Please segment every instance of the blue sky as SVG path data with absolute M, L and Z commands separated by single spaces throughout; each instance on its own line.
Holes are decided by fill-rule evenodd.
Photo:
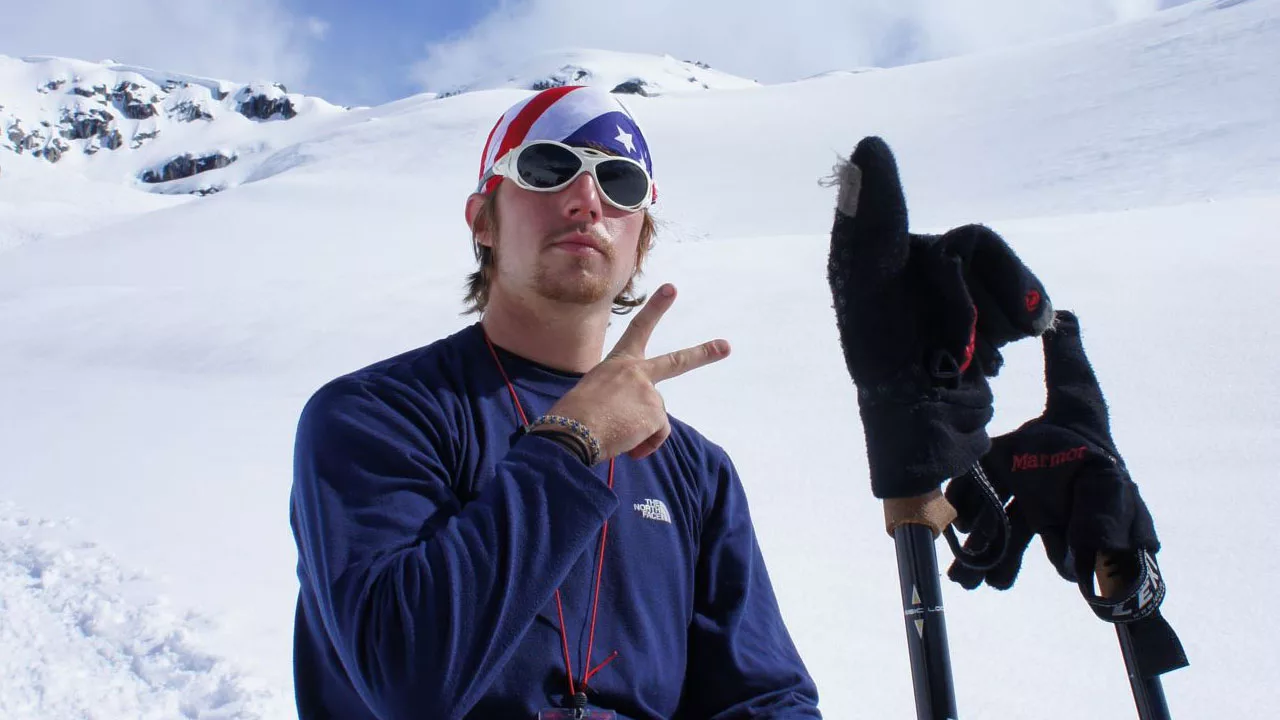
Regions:
M 375 0 L 367 3 L 348 0 L 286 0 L 286 7 L 298 15 L 316 17 L 328 27 L 312 59 L 306 85 L 309 92 L 343 104 L 375 104 L 421 92 L 421 87 L 410 77 L 410 67 L 423 56 L 424 49 L 429 43 L 446 41 L 452 37 L 460 37 L 498 5 L 497 0 Z
M 426 90 L 443 91 L 537 53 L 560 48 L 587 48 L 657 54 L 704 61 L 719 70 L 769 83 L 798 79 L 831 70 L 902 64 L 983 51 L 1132 19 L 1187 0 L 788 0 L 411 0 L 43 0 L 0 0 L 0 18 L 22 18 L 22 22 L 0 22 L 0 55 L 58 55 L 94 61 L 107 59 L 169 71 L 243 82 L 270 81 L 344 105 L 376 105 Z
M 413 78 L 413 68 L 431 45 L 461 36 L 502 4 L 499 0 L 161 0 L 0 0 L 0 18 L 21 18 L 22 22 L 0 22 L 0 56 L 54 55 L 94 61 L 107 59 L 161 70 L 243 82 L 259 80 L 284 82 L 291 91 L 319 95 L 335 103 L 353 105 L 382 103 L 423 91 L 420 82 Z

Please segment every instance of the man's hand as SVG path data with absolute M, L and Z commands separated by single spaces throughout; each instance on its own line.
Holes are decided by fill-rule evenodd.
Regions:
M 549 414 L 563 416 L 580 422 L 595 434 L 601 445 L 601 461 L 626 453 L 638 460 L 656 451 L 671 434 L 664 402 L 656 387 L 658 383 L 723 359 L 730 354 L 728 341 L 719 339 L 681 350 L 649 358 L 646 349 L 657 323 L 674 302 L 676 294 L 675 287 L 667 283 L 659 289 L 636 315 L 612 351 L 550 409 Z
M 938 236 L 909 233 L 906 204 L 893 153 L 880 138 L 864 138 L 839 173 L 840 188 L 832 231 L 828 273 L 841 343 L 849 372 L 857 387 L 874 495 L 881 499 L 916 497 L 936 489 L 945 480 L 967 471 L 991 445 L 985 429 L 994 412 L 987 377 L 996 375 L 1002 362 L 998 349 L 1008 342 L 1042 333 L 1052 318 L 1052 308 L 1043 287 L 998 235 L 984 226 L 967 225 Z

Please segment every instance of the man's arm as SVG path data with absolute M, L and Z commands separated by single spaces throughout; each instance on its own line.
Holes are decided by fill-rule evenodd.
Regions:
M 619 502 L 613 492 L 565 448 L 546 438 L 523 436 L 500 462 L 475 499 L 460 508 L 440 450 L 453 442 L 451 422 L 443 412 L 353 380 L 335 381 L 315 395 L 302 414 L 296 442 L 292 518 L 307 590 L 316 596 L 323 625 L 359 695 L 378 717 L 461 717 L 478 701 L 576 560 L 586 550 Z
M 803 663 L 784 624 L 756 538 L 744 489 L 730 460 L 720 452 L 720 464 L 710 469 L 714 482 L 714 496 L 707 498 L 696 578 L 694 614 L 689 631 L 688 667 L 679 716 L 720 720 L 740 718 L 819 718 L 817 689 Z

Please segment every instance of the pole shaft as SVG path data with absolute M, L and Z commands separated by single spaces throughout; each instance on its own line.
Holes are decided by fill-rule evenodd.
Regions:
M 908 645 L 913 679 L 918 720 L 955 720 L 957 714 L 939 575 L 933 533 L 928 526 L 916 524 L 902 524 L 895 529 L 894 534 Z
M 1159 675 L 1144 677 L 1138 671 L 1134 646 L 1129 627 L 1120 623 L 1116 629 L 1132 691 L 1140 720 L 1171 720 Z

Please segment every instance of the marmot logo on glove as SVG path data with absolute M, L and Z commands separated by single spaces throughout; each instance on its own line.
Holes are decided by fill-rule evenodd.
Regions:
M 641 514 L 643 518 L 672 524 L 671 516 L 668 508 L 662 500 L 649 498 L 643 503 L 637 503 L 633 505 L 634 509 Z
M 1053 468 L 1066 463 L 1077 461 L 1083 458 L 1087 450 L 1087 446 L 1081 446 L 1076 448 L 1052 454 L 1025 453 L 1013 456 L 1013 471 L 1035 470 L 1040 469 Z

